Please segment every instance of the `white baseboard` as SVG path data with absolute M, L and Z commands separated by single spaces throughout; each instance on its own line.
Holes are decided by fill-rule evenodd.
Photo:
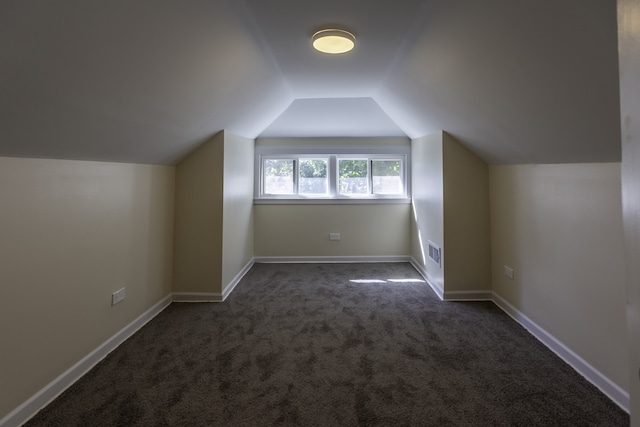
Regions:
M 493 297 L 493 292 L 489 290 L 482 290 L 478 291 L 445 291 L 443 300 L 448 301 L 491 301 Z
M 218 293 L 191 292 L 174 292 L 172 295 L 172 301 L 175 302 L 222 302 L 222 294 Z
M 412 257 L 410 261 L 414 267 L 424 278 L 441 300 L 450 301 L 475 301 L 488 300 L 492 301 L 507 314 L 524 327 L 536 338 L 595 386 L 628 414 L 630 410 L 630 395 L 548 332 L 542 328 L 500 296 L 494 292 L 489 290 L 479 291 L 444 291 L 435 284 L 424 267 Z
M 441 301 L 444 300 L 444 293 L 443 289 L 436 285 L 434 280 L 430 277 L 426 269 L 417 261 L 414 258 L 410 257 L 409 261 L 412 265 L 423 277 L 435 293 L 436 295 Z
M 221 296 L 223 302 L 235 288 L 237 285 L 254 264 L 255 262 L 253 257 L 245 265 L 241 270 L 224 289 Z
M 507 314 L 519 323 L 540 341 L 544 344 L 590 382 L 598 388 L 622 409 L 629 413 L 630 409 L 630 399 L 629 394 L 592 366 L 548 332 L 539 326 L 507 301 L 499 295 L 493 292 L 493 302 Z
M 222 293 L 187 292 L 173 292 L 173 302 L 223 302 L 235 288 L 244 276 L 254 264 L 254 257 L 247 262 L 247 263 L 235 277 L 227 284 Z
M 0 427 L 17 427 L 23 424 L 80 378 L 111 352 L 169 305 L 172 301 L 183 302 L 223 302 L 255 263 L 337 263 L 360 262 L 410 262 L 413 266 L 425 279 L 440 299 L 450 301 L 491 300 L 500 308 L 529 331 L 533 335 L 600 390 L 625 411 L 630 412 L 630 395 L 618 386 L 549 333 L 534 322 L 499 295 L 491 291 L 453 291 L 445 292 L 433 283 L 424 267 L 411 257 L 393 256 L 389 257 L 256 257 L 249 261 L 225 288 L 222 294 L 214 293 L 174 293 L 164 298 L 114 335 L 26 401 L 0 420 Z
M 0 420 L 0 427 L 16 427 L 22 425 L 84 375 L 121 344 L 168 306 L 172 300 L 172 296 L 168 295 L 134 320 L 51 382 L 30 398 Z
M 254 257 L 255 263 L 370 263 L 393 262 L 410 262 L 411 258 L 407 256 L 282 256 L 270 256 L 268 257 Z

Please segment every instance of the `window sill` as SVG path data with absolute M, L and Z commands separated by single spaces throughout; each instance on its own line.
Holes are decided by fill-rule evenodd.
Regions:
M 412 199 L 410 198 L 261 198 L 257 199 L 254 199 L 254 204 L 410 204 Z

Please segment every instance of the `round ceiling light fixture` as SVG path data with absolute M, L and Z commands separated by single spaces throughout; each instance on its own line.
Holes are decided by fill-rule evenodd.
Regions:
M 347 31 L 339 29 L 326 29 L 316 32 L 312 37 L 312 44 L 315 49 L 321 52 L 329 54 L 342 54 L 351 51 L 355 45 L 355 36 Z

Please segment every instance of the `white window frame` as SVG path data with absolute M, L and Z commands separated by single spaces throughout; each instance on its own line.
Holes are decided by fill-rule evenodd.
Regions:
M 329 156 L 325 155 L 288 155 L 268 155 L 260 156 L 260 161 L 259 169 L 260 179 L 259 184 L 260 186 L 259 191 L 260 197 L 269 198 L 326 198 L 330 197 L 330 182 L 331 180 L 329 174 L 330 168 L 329 164 L 330 160 Z M 293 182 L 293 194 L 271 194 L 265 192 L 264 171 L 264 164 L 266 160 L 293 160 L 293 174 L 292 178 Z M 299 194 L 300 188 L 300 159 L 323 160 L 327 161 L 327 192 L 324 194 Z
M 371 203 L 411 203 L 410 186 L 410 146 L 366 147 L 361 146 L 345 147 L 303 147 L 281 146 L 259 146 L 255 148 L 254 187 L 254 204 L 348 204 Z M 311 195 L 289 194 L 285 195 L 264 193 L 263 170 L 263 163 L 265 159 L 291 159 L 296 160 L 294 166 L 294 192 L 297 193 L 299 174 L 299 158 L 307 159 L 311 158 L 328 159 L 328 195 Z M 339 176 L 338 159 L 367 159 L 368 165 L 368 195 L 341 195 L 338 190 Z M 401 160 L 401 176 L 404 190 L 402 194 L 373 194 L 371 163 L 372 160 Z

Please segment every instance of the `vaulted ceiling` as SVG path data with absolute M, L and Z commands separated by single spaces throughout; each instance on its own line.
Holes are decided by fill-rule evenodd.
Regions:
M 385 136 L 405 135 L 413 139 L 439 130 L 447 131 L 490 164 L 620 161 L 620 127 L 617 48 L 616 5 L 614 1 L 554 0 L 327 0 L 320 2 L 288 0 L 7 0 L 0 3 L 0 155 L 173 164 L 221 129 L 246 137 Z M 339 25 L 356 34 L 356 50 L 332 57 L 311 50 L 310 39 L 314 31 L 326 25 Z

